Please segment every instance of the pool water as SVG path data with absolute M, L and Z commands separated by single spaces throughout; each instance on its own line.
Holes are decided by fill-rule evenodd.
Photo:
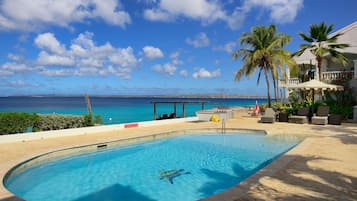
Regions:
M 135 201 L 175 201 L 191 201 L 207 197 L 221 192 L 237 184 L 268 164 L 274 159 L 297 144 L 299 140 L 295 138 L 289 139 L 259 134 L 246 133 L 213 134 L 203 133 L 202 134 L 184 135 L 157 140 L 133 145 L 78 155 L 39 164 L 9 178 L 5 182 L 5 186 L 16 195 L 28 201 Z

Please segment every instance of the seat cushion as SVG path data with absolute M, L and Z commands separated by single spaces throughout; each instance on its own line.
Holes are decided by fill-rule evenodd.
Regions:
M 297 123 L 301 124 L 308 123 L 308 118 L 307 116 L 303 116 L 293 115 L 289 117 L 289 123 Z
M 313 118 L 312 116 L 311 123 L 313 124 L 322 125 L 326 125 L 328 122 L 328 117 L 326 116 L 324 117 L 320 116 L 322 117 L 318 116 L 314 116 Z

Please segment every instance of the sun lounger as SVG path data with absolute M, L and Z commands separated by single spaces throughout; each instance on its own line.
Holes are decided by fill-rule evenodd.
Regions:
M 263 123 L 274 123 L 276 118 L 276 112 L 271 108 L 267 108 L 265 111 L 264 115 L 262 117 L 261 115 L 261 119 L 260 122 Z
M 305 108 L 299 108 L 297 115 L 291 115 L 289 118 L 289 123 L 297 123 L 302 124 L 307 123 L 309 122 L 309 118 L 310 110 L 308 107 L 303 107 Z
M 316 115 L 312 117 L 311 122 L 313 124 L 321 125 L 325 125 L 328 124 L 329 108 L 328 106 L 319 106 L 317 111 Z

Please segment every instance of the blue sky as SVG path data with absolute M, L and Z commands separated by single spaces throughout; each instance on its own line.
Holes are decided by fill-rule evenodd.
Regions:
M 231 51 L 241 48 L 237 42 L 242 32 L 249 32 L 252 26 L 276 24 L 279 32 L 283 32 L 292 36 L 292 41 L 286 48 L 291 51 L 296 51 L 302 42 L 297 32 L 307 32 L 309 25 L 322 22 L 335 25 L 335 31 L 357 20 L 357 1 L 353 0 L 334 1 L 330 0 L 242 0 L 238 1 L 202 0 L 65 0 L 58 1 L 41 0 L 0 0 L 0 96 L 19 95 L 58 94 L 79 95 L 86 93 L 93 95 L 153 95 L 225 93 L 229 94 L 266 95 L 265 82 L 256 85 L 256 74 L 250 78 L 244 78 L 239 82 L 234 81 L 235 72 L 242 64 L 240 60 L 235 61 L 231 59 Z

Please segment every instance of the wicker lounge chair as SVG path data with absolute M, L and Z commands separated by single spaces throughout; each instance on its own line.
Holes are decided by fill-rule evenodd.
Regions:
M 302 124 L 307 123 L 309 122 L 309 118 L 310 110 L 308 107 L 303 107 L 305 108 L 299 108 L 298 113 L 297 111 L 297 115 L 291 115 L 289 118 L 289 123 L 297 123 Z
M 264 115 L 262 117 L 261 115 L 261 119 L 260 122 L 263 123 L 274 123 L 276 118 L 276 112 L 271 108 L 267 108 L 265 111 Z
M 324 125 L 328 124 L 329 108 L 328 106 L 319 106 L 317 110 L 317 111 L 316 115 L 313 116 L 311 120 L 311 123 L 314 124 L 320 125 Z

